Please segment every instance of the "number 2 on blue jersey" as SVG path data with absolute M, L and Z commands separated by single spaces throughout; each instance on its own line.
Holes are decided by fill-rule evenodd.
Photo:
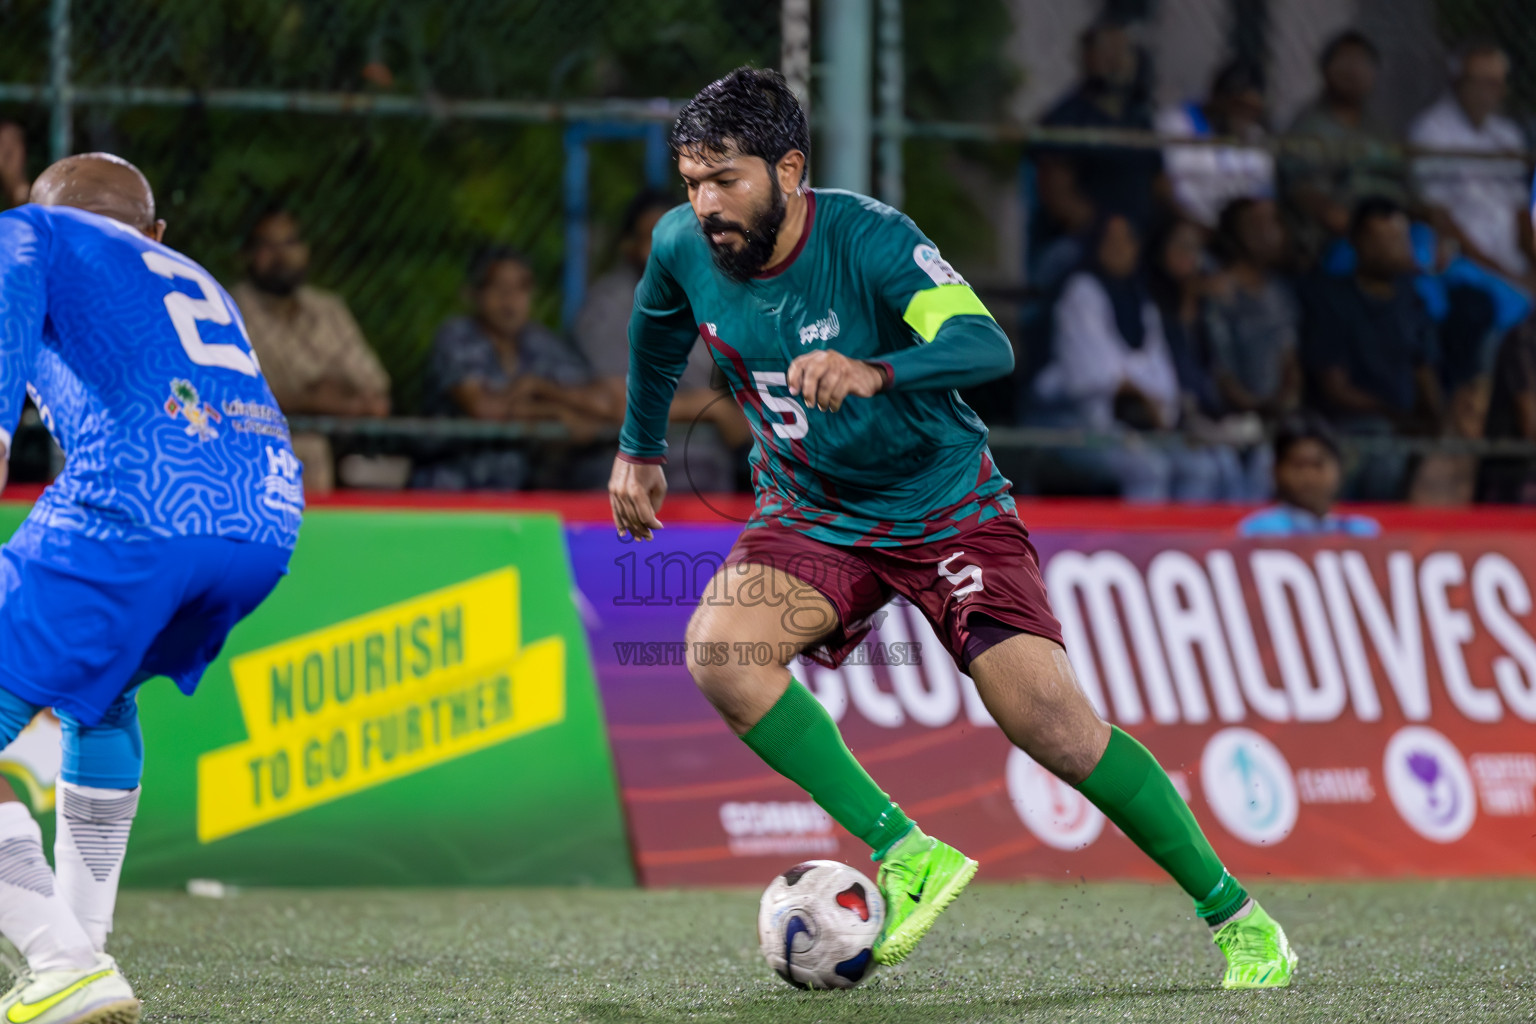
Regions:
M 167 279 L 183 278 L 196 284 L 204 294 L 201 300 L 174 289 L 165 296 L 164 303 L 178 337 L 189 359 L 197 365 L 228 369 L 253 377 L 258 376 L 259 368 L 253 349 L 248 353 L 236 345 L 204 342 L 197 323 L 204 320 L 223 327 L 235 321 L 249 346 L 243 325 L 234 316 L 216 285 L 201 269 L 175 259 L 161 252 L 144 251 L 141 258 L 150 271 Z

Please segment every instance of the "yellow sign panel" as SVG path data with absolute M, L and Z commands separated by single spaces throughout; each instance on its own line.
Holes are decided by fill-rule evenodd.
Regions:
M 202 755 L 198 762 L 198 838 L 204 844 L 563 721 L 565 713 L 565 638 L 553 636 L 522 646 L 520 631 L 520 580 L 516 568 L 505 568 L 231 659 L 230 667 L 249 739 Z

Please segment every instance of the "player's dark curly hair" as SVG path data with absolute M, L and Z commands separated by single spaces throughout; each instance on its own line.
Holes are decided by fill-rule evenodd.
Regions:
M 674 153 L 685 153 L 706 159 L 724 152 L 729 142 L 741 154 L 762 158 L 772 169 L 786 153 L 797 149 L 810 158 L 809 128 L 803 109 L 782 75 L 774 69 L 757 69 L 743 66 L 707 86 L 685 105 L 671 130 L 668 141 Z

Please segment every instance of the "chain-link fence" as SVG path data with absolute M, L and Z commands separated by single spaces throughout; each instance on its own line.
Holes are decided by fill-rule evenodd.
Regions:
M 343 294 L 394 377 L 398 410 L 415 411 L 432 333 L 461 303 L 465 265 L 480 244 L 508 242 L 529 253 L 539 278 L 535 316 L 551 325 L 570 318 L 574 285 L 613 258 L 610 232 L 631 194 L 657 175 L 657 135 L 677 101 L 736 65 L 778 65 L 785 0 L 138 0 L 0 0 L 0 114 L 23 122 L 40 171 L 51 146 L 119 151 L 142 165 L 157 187 L 171 242 L 209 265 L 227 283 L 239 278 L 239 244 L 258 211 L 280 202 L 294 210 L 314 248 L 313 281 Z M 1383 54 L 1374 114 L 1395 138 L 1449 83 L 1448 55 L 1470 37 L 1495 38 L 1511 57 L 1509 113 L 1524 125 L 1536 111 L 1536 27 L 1523 0 L 976 0 L 965 4 L 871 0 L 877 134 L 898 139 L 906 209 L 988 295 L 1000 320 L 1014 326 L 1030 300 L 1023 240 L 1034 200 L 1024 183 L 1039 116 L 1079 75 L 1078 34 L 1106 10 L 1130 21 L 1149 62 L 1154 108 L 1200 99 L 1220 63 L 1244 54 L 1265 66 L 1269 126 L 1278 134 L 1319 90 L 1318 55 L 1326 41 L 1348 26 L 1364 30 Z M 1088 133 L 1055 143 L 1149 149 L 1166 138 Z M 1404 151 L 1344 145 L 1333 156 L 1406 163 Z M 825 82 L 829 53 L 816 37 L 812 76 Z M 996 425 L 1011 421 L 1010 384 L 1002 383 Z M 876 149 L 883 192 L 892 147 Z M 1265 145 L 1281 158 L 1286 144 L 1274 134 Z M 829 0 L 814 0 L 815 27 Z
M 313 280 L 343 294 L 395 379 L 397 404 L 408 411 L 416 404 L 421 368 L 434 327 L 459 306 L 466 265 L 475 249 L 488 241 L 509 242 L 530 254 L 543 286 L 535 310 L 540 319 L 558 323 L 560 271 L 564 257 L 564 124 L 578 120 L 665 119 L 669 107 L 647 99 L 681 94 L 740 64 L 777 64 L 780 43 L 778 0 L 652 0 L 609 4 L 600 0 L 311 0 L 144 0 L 11 0 L 3 4 L 0 62 L 14 111 L 36 143 L 50 136 L 52 50 L 66 17 L 73 150 L 109 150 L 131 156 L 155 183 L 172 243 L 201 259 L 228 283 L 237 277 L 239 244 L 257 211 L 281 203 L 294 210 L 313 246 Z M 644 182 L 643 141 L 591 143 L 588 177 L 593 221 L 613 224 L 630 194 Z M 599 238 L 593 262 L 605 257 Z

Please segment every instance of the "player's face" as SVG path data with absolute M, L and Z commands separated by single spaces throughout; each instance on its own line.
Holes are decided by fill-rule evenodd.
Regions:
M 534 281 L 531 269 L 518 261 L 501 261 L 490 269 L 484 285 L 475 295 L 477 313 L 482 322 L 497 334 L 506 337 L 515 337 L 530 321 L 534 290 Z
M 247 259 L 250 279 L 261 290 L 280 295 L 290 295 L 306 278 L 309 259 L 309 248 L 300 235 L 297 223 L 289 215 L 270 216 L 260 224 L 253 233 Z
M 690 202 L 699 220 L 716 266 L 733 279 L 746 280 L 765 267 L 773 251 L 787 208 L 785 198 L 767 162 L 760 158 L 740 155 L 730 149 L 707 162 L 698 154 L 680 154 L 678 164 Z
M 1276 488 L 1279 498 L 1321 516 L 1330 511 L 1338 492 L 1341 479 L 1341 468 L 1338 460 L 1326 446 L 1314 440 L 1303 440 L 1292 444 L 1275 468 Z

